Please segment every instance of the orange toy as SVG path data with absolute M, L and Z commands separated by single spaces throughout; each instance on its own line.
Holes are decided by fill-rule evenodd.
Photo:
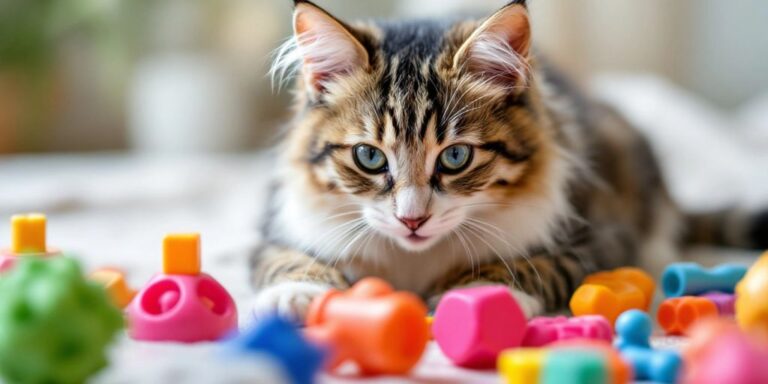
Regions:
M 575 316 L 590 315 L 601 315 L 607 318 L 612 325 L 620 313 L 630 309 L 639 309 L 647 311 L 652 300 L 655 287 L 654 281 L 648 274 L 637 268 L 625 267 L 611 271 L 595 273 L 586 277 L 583 284 L 578 288 L 571 298 L 570 305 L 571 310 Z
M 117 269 L 106 268 L 97 270 L 90 274 L 89 278 L 94 281 L 102 285 L 106 290 L 113 302 L 117 307 L 122 309 L 126 307 L 136 295 L 137 291 L 129 287 L 125 280 L 124 273 Z
M 657 320 L 660 326 L 669 334 L 682 334 L 687 333 L 691 326 L 697 321 L 707 317 L 718 317 L 718 310 L 716 304 L 712 301 L 703 297 L 687 296 L 676 298 L 671 298 L 662 302 L 657 313 Z
M 346 291 L 331 290 L 313 301 L 307 314 L 306 333 L 309 338 L 317 342 L 331 346 L 332 354 L 330 369 L 336 368 L 344 361 L 352 361 L 356 363 L 363 374 L 405 374 L 420 360 L 429 337 L 426 320 L 427 309 L 423 302 L 414 295 L 406 292 L 395 292 L 389 284 L 379 278 L 365 278 Z

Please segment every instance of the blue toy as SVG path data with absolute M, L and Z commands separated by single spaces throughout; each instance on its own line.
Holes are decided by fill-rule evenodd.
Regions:
M 650 347 L 650 339 L 652 328 L 652 322 L 647 313 L 637 310 L 631 310 L 625 312 L 618 317 L 615 327 L 617 337 L 614 345 L 620 352 L 623 358 L 634 368 L 635 380 L 648 380 L 665 383 L 675 383 L 681 369 L 682 360 L 678 354 L 673 351 L 665 350 L 655 350 Z
M 743 277 L 746 273 L 747 267 L 741 265 L 729 264 L 723 264 L 713 268 L 707 269 L 696 263 L 675 263 L 668 266 L 662 274 L 662 289 L 666 297 L 679 297 L 689 295 L 696 295 L 711 291 L 718 291 L 732 293 L 736 285 Z
M 227 342 L 230 351 L 248 354 L 265 354 L 277 361 L 294 384 L 310 384 L 315 382 L 314 378 L 321 368 L 324 361 L 324 354 L 322 350 L 306 341 L 295 326 L 290 321 L 274 316 L 262 319 L 255 326 L 232 338 Z

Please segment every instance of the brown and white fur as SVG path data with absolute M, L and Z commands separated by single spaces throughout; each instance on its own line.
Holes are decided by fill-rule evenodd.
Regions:
M 365 276 L 381 276 L 399 289 L 417 293 L 432 305 L 450 288 L 482 284 L 507 284 L 529 316 L 563 307 L 586 273 L 635 263 L 656 270 L 673 259 L 685 228 L 683 217 L 669 198 L 649 145 L 623 118 L 610 109 L 584 97 L 531 50 L 529 18 L 524 0 L 510 3 L 485 20 L 387 22 L 347 25 L 309 1 L 295 1 L 294 38 L 280 51 L 273 73 L 283 77 L 297 70 L 296 115 L 274 159 L 276 175 L 263 230 L 265 244 L 254 256 L 252 266 L 257 312 L 274 311 L 301 319 L 311 299 L 332 287 L 343 288 Z M 470 162 L 457 172 L 446 167 L 440 154 L 455 145 L 471 152 Z M 387 165 L 373 173 L 361 167 L 358 149 L 375 160 L 384 155 Z M 454 151 L 448 165 L 462 157 Z

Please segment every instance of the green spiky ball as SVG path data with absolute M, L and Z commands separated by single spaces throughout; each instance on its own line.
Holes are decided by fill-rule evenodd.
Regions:
M 27 258 L 20 260 L 13 269 L 0 277 L 0 374 L 9 383 L 82 383 L 91 375 L 107 365 L 106 348 L 116 334 L 123 326 L 123 314 L 110 301 L 102 287 L 85 279 L 77 262 L 72 259 L 62 256 L 48 259 Z

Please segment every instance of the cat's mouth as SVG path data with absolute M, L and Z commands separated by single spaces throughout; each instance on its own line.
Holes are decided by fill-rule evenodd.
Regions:
M 409 235 L 405 238 L 410 242 L 415 244 L 419 244 L 424 242 L 430 239 L 430 237 L 428 236 L 423 236 L 419 235 L 414 232 Z

